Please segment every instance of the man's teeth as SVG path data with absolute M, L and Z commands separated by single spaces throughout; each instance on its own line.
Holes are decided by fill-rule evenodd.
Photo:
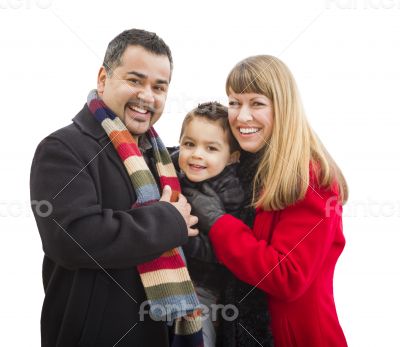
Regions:
M 261 130 L 258 128 L 239 128 L 240 133 L 245 134 L 249 134 L 256 133 Z
M 146 110 L 135 106 L 131 106 L 130 108 L 135 111 L 143 114 L 145 114 L 149 111 Z

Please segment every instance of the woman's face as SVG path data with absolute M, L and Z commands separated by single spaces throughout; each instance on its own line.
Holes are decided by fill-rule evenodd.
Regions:
M 274 113 L 272 101 L 264 95 L 253 93 L 238 94 L 230 90 L 229 96 L 229 107 L 228 111 L 229 117 L 229 121 L 232 131 L 240 146 L 244 150 L 248 152 L 255 153 L 263 147 L 271 137 L 274 119 Z

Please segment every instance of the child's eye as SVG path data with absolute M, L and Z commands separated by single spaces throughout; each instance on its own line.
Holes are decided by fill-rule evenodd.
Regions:
M 208 150 L 213 151 L 218 151 L 218 149 L 217 148 L 212 146 L 208 146 Z
M 182 144 L 186 147 L 193 147 L 194 145 L 192 142 L 188 141 L 187 141 Z

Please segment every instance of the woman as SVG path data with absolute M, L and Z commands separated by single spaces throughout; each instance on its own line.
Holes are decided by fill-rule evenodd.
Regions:
M 252 228 L 225 212 L 217 195 L 208 186 L 201 191 L 184 191 L 203 228 L 210 228 L 209 236 L 217 257 L 237 278 L 263 291 L 266 295 L 270 312 L 272 333 L 277 347 L 348 346 L 338 320 L 333 295 L 333 277 L 335 265 L 345 245 L 342 227 L 341 210 L 348 197 L 347 184 L 340 170 L 309 125 L 305 116 L 294 78 L 284 63 L 272 56 L 254 56 L 239 62 L 228 75 L 226 89 L 229 99 L 229 120 L 232 131 L 246 157 L 252 156 L 258 163 L 252 183 L 252 205 L 256 209 Z M 247 293 L 242 298 L 243 303 L 247 297 Z

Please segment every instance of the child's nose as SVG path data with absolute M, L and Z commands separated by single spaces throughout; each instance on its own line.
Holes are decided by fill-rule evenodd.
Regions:
M 197 146 L 193 152 L 193 156 L 199 158 L 201 158 L 203 155 L 203 150 L 199 145 L 198 148 Z

